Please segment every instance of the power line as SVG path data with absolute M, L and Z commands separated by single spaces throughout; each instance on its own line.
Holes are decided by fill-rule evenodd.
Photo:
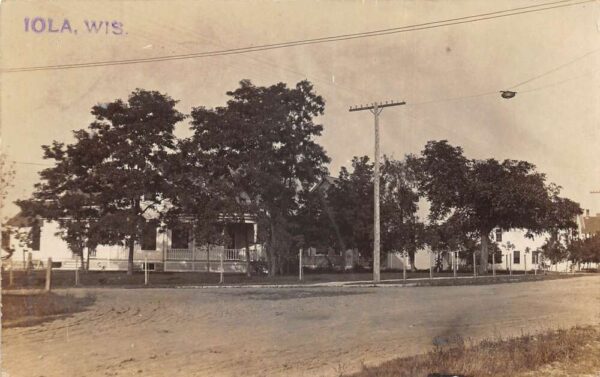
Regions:
M 203 52 L 155 57 L 118 60 L 40 66 L 8 68 L 2 71 L 6 73 L 69 69 L 132 64 L 211 57 L 240 54 L 285 48 L 306 45 L 334 42 L 393 34 L 430 29 L 500 18 L 517 15 L 567 7 L 593 2 L 596 0 L 587 0 L 576 2 L 569 0 L 561 0 L 542 4 L 485 13 L 431 22 L 365 32 L 332 36 L 278 43 Z
M 545 76 L 549 74 L 557 71 L 576 62 L 596 53 L 600 51 L 600 49 L 596 49 L 576 58 L 569 61 L 565 63 L 551 69 L 545 72 L 523 81 L 519 83 L 508 88 L 509 89 L 514 89 L 525 84 Z
M 53 164 L 41 163 L 32 162 L 20 161 L 13 161 L 15 160 L 11 161 L 16 164 L 28 165 L 45 166 L 54 166 Z

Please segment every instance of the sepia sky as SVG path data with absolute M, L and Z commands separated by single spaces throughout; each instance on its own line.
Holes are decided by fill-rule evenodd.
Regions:
M 405 100 L 408 105 L 385 109 L 381 117 L 382 152 L 399 158 L 408 153 L 418 153 L 428 140 L 446 139 L 463 147 L 468 158 L 527 159 L 548 175 L 548 180 L 564 187 L 563 193 L 594 213 L 600 211 L 600 196 L 588 192 L 600 189 L 600 1 L 584 4 L 452 26 L 352 40 L 217 57 L 75 69 L 2 73 L 0 110 L 2 149 L 16 165 L 17 174 L 8 200 L 28 197 L 43 165 L 40 146 L 56 140 L 70 142 L 73 130 L 88 127 L 91 105 L 125 97 L 136 88 L 162 91 L 179 100 L 178 109 L 187 114 L 193 106 L 219 106 L 226 100 L 225 92 L 236 88 L 240 79 L 249 79 L 259 86 L 283 81 L 290 85 L 307 78 L 326 101 L 326 114 L 317 120 L 325 126 L 321 142 L 332 159 L 329 171 L 334 175 L 356 155 L 373 154 L 373 121 L 370 112 L 348 113 L 349 106 L 384 100 Z M 4 1 L 0 6 L 0 40 L 2 69 L 140 58 L 218 50 L 386 29 L 545 3 L 552 1 L 458 1 L 219 1 Z M 66 21 L 79 32 L 34 33 L 25 20 L 37 17 L 51 19 L 56 30 Z M 89 34 L 83 21 L 122 22 L 123 34 L 115 35 L 111 29 Z M 541 75 L 517 88 L 517 97 L 505 101 L 497 92 Z M 10 204 L 2 217 L 15 215 L 17 208 Z M 178 135 L 186 135 L 187 124 L 182 122 Z

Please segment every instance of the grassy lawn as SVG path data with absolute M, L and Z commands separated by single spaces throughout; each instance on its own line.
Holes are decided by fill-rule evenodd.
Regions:
M 347 282 L 372 280 L 372 274 L 368 272 L 354 273 L 350 272 L 326 273 L 306 272 L 301 283 L 296 275 L 277 276 L 270 278 L 266 276 L 256 275 L 249 277 L 243 274 L 225 274 L 225 284 L 230 285 L 267 284 L 307 284 L 331 282 L 338 281 Z M 427 279 L 418 281 L 418 285 L 454 285 L 487 284 L 502 282 L 507 282 L 562 278 L 572 277 L 572 275 L 559 274 L 535 275 L 531 273 L 526 276 L 521 273 L 510 276 L 500 273 L 494 278 L 490 276 L 473 279 L 455 279 L 429 281 L 429 271 L 407 272 L 407 283 L 412 284 L 410 279 Z M 149 272 L 149 286 L 156 287 L 219 285 L 219 274 L 202 272 Z M 87 272 L 79 271 L 79 285 L 87 287 L 103 287 L 107 286 L 124 287 L 144 287 L 144 272 L 136 272 L 132 275 L 128 275 L 124 272 L 91 271 Z M 8 274 L 5 270 L 2 275 L 4 289 L 28 288 L 43 288 L 45 280 L 45 271 L 32 271 L 28 274 L 22 271 L 15 271 L 13 275 L 13 285 L 9 287 L 9 279 Z M 75 282 L 75 271 L 53 271 L 52 286 L 56 288 L 67 287 L 73 287 Z M 381 280 L 396 279 L 402 279 L 402 271 L 382 272 Z M 451 272 L 434 273 L 434 277 L 445 277 L 449 278 L 453 276 Z M 472 273 L 459 273 L 458 277 L 470 277 Z M 399 284 L 396 280 L 391 284 Z
M 94 302 L 95 298 L 90 295 L 79 297 L 70 294 L 62 295 L 50 293 L 27 295 L 2 295 L 2 328 L 29 326 L 82 311 Z
M 411 377 L 444 376 L 468 376 L 472 377 L 483 376 L 564 376 L 581 375 L 600 371 L 600 327 L 576 327 L 566 330 L 556 330 L 537 335 L 527 335 L 510 339 L 489 339 L 475 345 L 461 338 L 439 339 L 433 350 L 423 355 L 396 359 L 375 367 L 368 368 L 363 366 L 363 370 L 346 377 Z

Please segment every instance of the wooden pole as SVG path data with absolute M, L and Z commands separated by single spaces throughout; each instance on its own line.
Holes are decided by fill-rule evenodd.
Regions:
M 45 289 L 47 291 L 45 292 L 50 292 L 51 288 L 52 270 L 52 259 L 50 258 L 48 258 L 46 269 Z
M 374 173 L 374 226 L 373 249 L 373 282 L 380 282 L 380 186 L 380 157 L 379 134 L 379 116 L 384 107 L 404 105 L 406 102 L 392 102 L 390 103 L 373 103 L 373 105 L 350 107 L 349 112 L 369 110 L 374 116 Z
M 495 252 L 492 252 L 492 265 L 493 277 L 497 276 L 496 275 L 495 260 Z
M 33 253 L 29 252 L 27 254 L 27 269 L 28 273 L 29 273 L 33 266 L 32 259 L 32 254 Z
M 303 271 L 302 254 L 302 249 L 299 249 L 299 281 L 302 281 L 303 277 Z
M 476 253 L 473 253 L 473 277 L 476 277 L 477 276 L 476 269 Z
M 374 238 L 373 261 L 373 279 L 376 283 L 380 281 L 380 181 L 380 165 L 379 156 L 380 152 L 379 147 L 379 112 L 378 104 L 374 104 L 373 112 L 374 116 L 374 132 L 375 136 L 374 157 Z
M 221 251 L 220 256 L 220 282 L 218 283 L 223 284 L 224 282 L 224 272 L 223 255 L 225 251 L 224 247 Z
M 79 284 L 79 274 L 78 261 L 76 257 L 75 264 L 75 286 L 78 286 Z
M 457 276 L 457 256 L 458 252 L 453 252 L 453 271 L 454 278 L 458 277 Z
M 10 264 L 9 275 L 9 286 L 12 286 L 14 283 L 13 263 L 12 259 L 11 258 Z
M 210 267 L 210 243 L 207 243 L 207 272 L 210 272 L 211 268 Z
M 144 267 L 145 281 L 145 285 L 148 285 L 148 277 L 149 279 L 148 273 L 148 269 L 147 256 L 145 256 L 144 261 Z
M 512 276 L 512 254 L 509 254 L 509 276 Z
M 403 281 L 406 282 L 406 265 L 407 263 L 406 252 L 403 252 Z

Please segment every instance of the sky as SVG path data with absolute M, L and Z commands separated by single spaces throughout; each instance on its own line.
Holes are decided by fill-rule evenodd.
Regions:
M 235 89 L 241 79 L 249 79 L 258 86 L 284 82 L 291 86 L 307 78 L 326 102 L 325 115 L 316 120 L 325 127 L 320 141 L 332 159 L 329 170 L 333 176 L 356 155 L 373 155 L 373 116 L 367 112 L 348 112 L 350 106 L 388 100 L 407 101 L 405 106 L 386 108 L 380 117 L 382 153 L 400 158 L 409 153 L 419 153 L 427 141 L 444 139 L 463 148 L 467 157 L 528 160 L 564 189 L 562 193 L 593 213 L 600 212 L 600 194 L 589 194 L 593 190 L 600 190 L 600 105 L 600 1 L 440 28 L 234 55 L 139 64 L 9 73 L 6 69 L 153 57 L 227 49 L 386 29 L 558 1 L 549 0 L 527 1 L 233 1 L 10 1 L 0 3 L 1 92 L 0 97 L 0 147 L 15 164 L 16 176 L 7 200 L 27 198 L 38 180 L 38 172 L 45 167 L 41 147 L 54 141 L 72 142 L 72 130 L 86 128 L 92 120 L 90 110 L 93 105 L 126 97 L 136 88 L 161 91 L 180 101 L 176 107 L 186 114 L 195 106 L 219 107 L 227 101 L 226 91 Z M 108 22 L 110 28 L 88 33 L 85 22 Z M 500 97 L 499 92 L 521 83 L 514 98 L 507 100 Z M 1 217 L 14 216 L 19 208 L 8 204 Z M 178 125 L 178 136 L 187 134 L 188 123 Z

